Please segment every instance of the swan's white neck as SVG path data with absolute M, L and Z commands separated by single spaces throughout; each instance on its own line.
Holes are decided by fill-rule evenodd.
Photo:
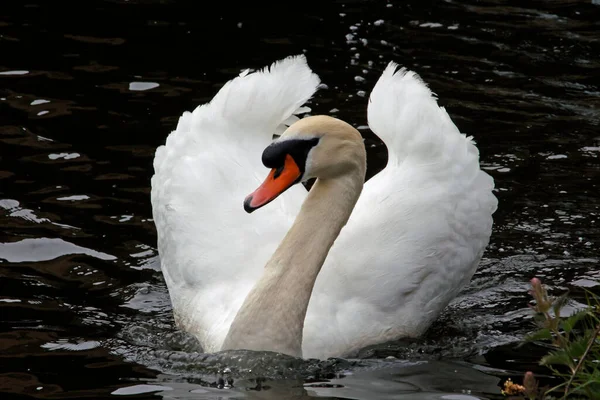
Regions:
M 271 351 L 302 357 L 302 338 L 305 315 L 316 279 L 332 245 L 349 218 L 362 190 L 364 182 L 364 171 L 353 172 L 335 179 L 317 180 L 306 199 L 293 225 L 265 267 L 264 273 L 246 298 L 235 318 L 225 339 L 222 349 L 241 349 Z

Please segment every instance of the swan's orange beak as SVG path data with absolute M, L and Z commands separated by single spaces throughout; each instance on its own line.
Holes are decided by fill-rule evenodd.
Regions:
M 292 157 L 288 154 L 286 156 L 283 168 L 272 169 L 263 183 L 253 193 L 246 197 L 244 204 L 244 208 L 246 212 L 250 213 L 259 208 L 269 203 L 294 184 L 295 184 L 302 174 L 298 166 Z

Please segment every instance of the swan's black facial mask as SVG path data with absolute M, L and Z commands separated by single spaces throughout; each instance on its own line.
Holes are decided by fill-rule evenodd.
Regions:
M 249 213 L 269 203 L 290 187 L 295 184 L 301 181 L 305 172 L 307 159 L 309 153 L 312 148 L 318 144 L 320 138 L 309 138 L 305 139 L 292 139 L 275 141 L 265 149 L 262 155 L 262 161 L 265 166 L 272 169 L 266 179 L 260 187 L 246 198 L 244 202 L 244 209 Z
M 276 141 L 269 145 L 264 151 L 262 155 L 262 163 L 268 168 L 278 168 L 283 167 L 286 155 L 290 155 L 294 160 L 298 166 L 302 174 L 304 174 L 308 155 L 311 149 L 319 143 L 319 138 L 309 138 L 305 139 L 292 139 Z

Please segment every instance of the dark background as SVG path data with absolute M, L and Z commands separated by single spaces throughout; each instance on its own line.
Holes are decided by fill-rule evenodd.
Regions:
M 433 349 L 443 357 L 465 359 L 513 341 L 529 330 L 527 282 L 535 274 L 558 293 L 570 288 L 576 297 L 582 284 L 598 281 L 600 138 L 600 78 L 600 6 L 590 1 L 361 1 L 263 4 L 259 3 L 200 2 L 131 0 L 71 2 L 3 1 L 0 10 L 0 294 L 0 390 L 24 398 L 100 397 L 125 384 L 120 379 L 157 376 L 135 354 L 165 345 L 153 342 L 156 331 L 146 331 L 144 341 L 122 334 L 133 325 L 150 324 L 161 333 L 172 332 L 170 308 L 158 264 L 149 195 L 154 150 L 174 128 L 181 113 L 209 100 L 225 82 L 246 68 L 260 68 L 286 56 L 304 51 L 312 68 L 327 86 L 309 103 L 315 113 L 329 113 L 353 123 L 366 138 L 370 177 L 386 164 L 386 150 L 366 127 L 366 97 L 390 59 L 418 72 L 438 96 L 461 131 L 474 136 L 480 150 L 482 165 L 495 178 L 500 204 L 489 249 L 473 282 L 445 313 L 422 344 L 425 354 Z M 159 87 L 143 91 L 130 91 L 130 82 L 155 82 Z M 386 355 L 388 350 L 368 354 L 374 356 Z M 396 355 L 406 355 L 399 346 Z

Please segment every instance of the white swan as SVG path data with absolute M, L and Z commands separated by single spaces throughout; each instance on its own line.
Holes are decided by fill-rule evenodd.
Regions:
M 303 55 L 284 59 L 257 73 L 245 72 L 226 84 L 210 102 L 182 115 L 176 129 L 156 151 L 151 197 L 161 263 L 178 327 L 195 335 L 207 353 L 233 348 L 277 351 L 296 356 L 320 358 L 347 356 L 368 345 L 422 334 L 472 277 L 489 240 L 497 201 L 492 192 L 494 180 L 480 169 L 478 151 L 472 140 L 459 132 L 444 109 L 439 107 L 430 91 L 417 75 L 390 62 L 372 91 L 368 105 L 368 121 L 372 131 L 388 146 L 388 166 L 364 184 L 365 150 L 359 133 L 345 122 L 321 115 L 298 120 L 294 115 L 316 90 L 320 79 L 310 70 Z M 295 181 L 318 177 L 310 193 Z M 258 189 L 268 172 L 262 162 L 273 170 Z M 273 144 L 273 134 L 285 133 Z M 266 204 L 272 202 L 254 213 L 246 213 Z

